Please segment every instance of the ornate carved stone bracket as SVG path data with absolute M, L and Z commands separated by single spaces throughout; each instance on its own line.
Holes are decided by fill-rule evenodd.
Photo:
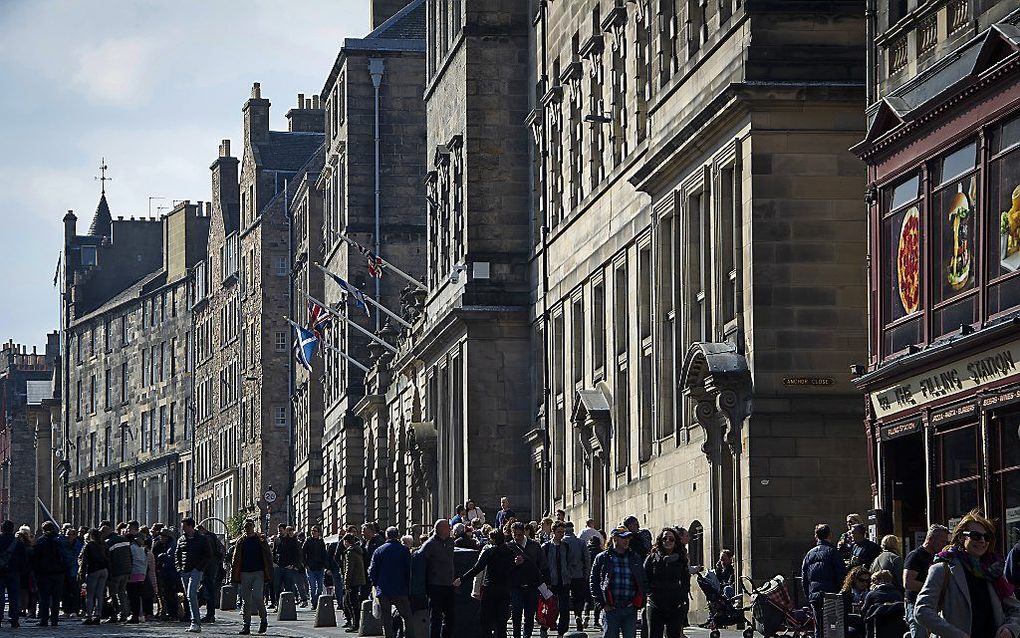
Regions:
M 734 456 L 740 455 L 741 447 L 741 428 L 744 420 L 750 412 L 751 380 L 745 357 L 730 343 L 696 343 L 691 346 L 685 357 L 680 385 L 685 394 L 695 400 L 695 418 L 706 434 L 702 449 L 711 462 L 717 462 L 725 444 Z

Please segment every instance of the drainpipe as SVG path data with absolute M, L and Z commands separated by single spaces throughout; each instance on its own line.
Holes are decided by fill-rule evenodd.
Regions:
M 293 398 L 295 387 L 295 356 L 288 356 L 288 387 L 287 400 L 289 408 L 287 424 L 288 436 L 288 452 L 290 472 L 288 474 L 288 516 L 293 522 L 295 514 L 294 488 L 296 477 L 294 472 L 296 452 L 295 448 L 294 425 L 294 405 Z M 284 179 L 284 198 L 283 202 L 284 216 L 288 225 L 288 262 L 293 270 L 293 241 L 294 223 L 289 203 L 289 179 Z M 288 295 L 291 300 L 291 308 L 293 311 L 293 289 L 296 279 L 292 269 L 288 279 Z
M 384 60 L 380 58 L 371 58 L 368 67 L 374 89 L 374 204 L 375 208 L 374 223 L 374 251 L 377 256 L 381 254 L 380 223 L 380 99 L 380 87 L 384 71 Z M 375 297 L 377 302 L 381 304 L 381 278 L 375 278 Z M 375 312 L 375 328 L 377 332 L 381 329 L 381 317 L 379 312 Z
M 549 280 L 548 275 L 549 264 L 548 259 L 549 242 L 548 209 L 548 131 L 543 122 L 541 146 L 541 172 L 543 187 L 541 193 L 543 217 L 539 220 L 541 224 L 542 258 L 543 343 L 543 379 L 544 433 L 542 463 L 542 474 L 544 507 L 551 510 L 552 494 L 550 475 L 551 469 L 549 446 L 551 442 L 550 429 L 550 421 L 552 408 L 550 399 L 551 395 L 549 374 L 550 352 L 550 319 L 548 309 Z M 548 80 L 547 47 L 548 12 L 546 0 L 540 0 L 541 17 L 540 21 L 542 33 L 541 48 L 541 78 L 544 89 Z
M 876 77 L 875 73 L 876 55 L 875 35 L 876 31 L 876 11 L 875 0 L 867 0 L 865 13 L 866 29 L 866 75 L 865 79 L 866 91 L 866 106 L 870 106 L 875 100 L 876 91 L 875 82 Z

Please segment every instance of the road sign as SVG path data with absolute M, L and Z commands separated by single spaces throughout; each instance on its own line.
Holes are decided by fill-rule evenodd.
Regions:
M 269 488 L 264 494 L 264 499 L 267 504 L 273 504 L 277 498 L 277 495 L 275 491 Z

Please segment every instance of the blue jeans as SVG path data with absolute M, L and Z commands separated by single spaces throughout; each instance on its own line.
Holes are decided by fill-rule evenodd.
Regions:
M 3 620 L 3 595 L 5 592 L 9 606 L 9 616 L 12 622 L 18 622 L 20 615 L 19 611 L 20 589 L 20 573 L 16 572 L 8 572 L 0 577 L 0 620 Z
M 928 638 L 928 633 L 925 628 L 918 623 L 914 617 L 914 609 L 915 603 L 904 601 L 904 608 L 905 611 L 904 618 L 908 626 L 911 638 Z
M 315 570 L 306 568 L 306 577 L 308 585 L 312 608 L 316 608 L 319 596 L 324 593 L 324 570 L 320 569 Z
M 636 638 L 637 613 L 637 609 L 633 607 L 624 607 L 610 608 L 606 607 L 603 612 L 603 638 Z
M 203 580 L 203 572 L 196 569 L 185 572 L 181 572 L 182 583 L 187 597 L 191 622 L 194 626 L 200 624 L 200 618 L 198 592 Z
M 62 596 L 64 574 L 43 574 L 35 576 L 38 590 L 39 604 L 39 617 L 42 622 L 58 623 L 59 607 Z
M 538 595 L 536 587 L 515 587 L 511 592 L 511 606 L 513 630 L 513 635 L 531 638 L 533 632 Z M 521 632 L 523 620 L 523 635 Z
M 296 603 L 301 597 L 299 583 L 298 581 L 300 572 L 296 569 L 288 567 L 280 567 L 279 572 L 280 586 L 276 593 L 278 598 L 281 592 L 286 591 L 294 592 Z

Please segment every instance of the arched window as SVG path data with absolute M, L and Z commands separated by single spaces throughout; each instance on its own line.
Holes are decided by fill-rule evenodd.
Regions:
M 699 521 L 695 520 L 691 524 L 688 530 L 689 534 L 689 543 L 688 547 L 689 563 L 692 566 L 705 566 L 704 537 L 704 530 L 703 526 Z

